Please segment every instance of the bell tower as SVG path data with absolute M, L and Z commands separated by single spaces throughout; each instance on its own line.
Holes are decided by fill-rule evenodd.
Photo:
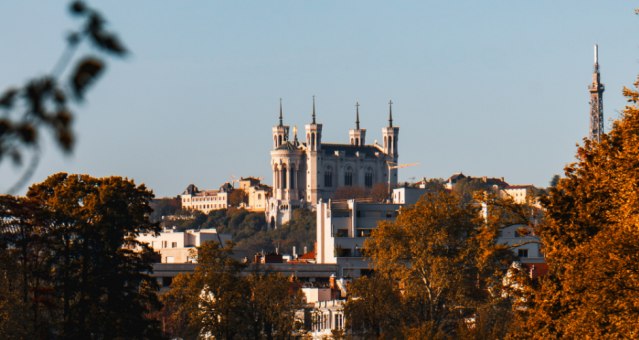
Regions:
M 601 136 L 604 132 L 603 115 L 603 93 L 605 89 L 604 84 L 601 84 L 598 60 L 598 45 L 594 45 L 594 69 L 592 77 L 592 82 L 588 88 L 590 95 L 590 124 L 589 139 L 595 141 L 601 141 Z
M 393 103 L 391 99 L 389 102 L 389 122 L 388 126 L 382 129 L 383 141 L 383 148 L 384 152 L 392 158 L 392 162 L 397 162 L 398 154 L 398 147 L 397 147 L 399 131 L 399 127 L 393 126 L 392 105 Z
M 282 104 L 282 100 L 280 97 L 279 116 L 279 124 L 272 128 L 273 138 L 273 149 L 276 149 L 288 140 L 289 126 L 283 125 L 283 115 Z
M 350 129 L 349 132 L 349 137 L 350 143 L 351 145 L 360 146 L 365 145 L 365 141 L 366 129 L 360 129 L 359 112 L 359 106 L 360 106 L 358 102 L 356 102 L 356 116 L 355 129 Z
M 306 154 L 307 164 L 306 185 L 307 185 L 305 198 L 308 203 L 313 204 L 317 203 L 320 192 L 318 185 L 318 174 L 321 169 L 321 163 L 319 155 L 321 154 L 322 128 L 322 124 L 318 124 L 316 121 L 316 113 L 315 96 L 313 96 L 312 117 L 312 123 L 305 125 L 306 139 Z

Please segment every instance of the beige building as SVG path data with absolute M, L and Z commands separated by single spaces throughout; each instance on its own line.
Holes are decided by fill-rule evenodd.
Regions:
M 534 191 L 535 187 L 532 185 L 510 185 L 500 191 L 501 196 L 507 198 L 511 198 L 514 202 L 518 204 L 522 204 L 526 203 L 530 200 L 534 200 Z
M 215 228 L 210 229 L 204 229 L 196 230 L 192 229 L 180 232 L 170 229 L 165 229 L 156 236 L 149 234 L 142 234 L 137 237 L 138 242 L 147 243 L 152 248 L 161 255 L 161 263 L 196 263 L 196 248 L 208 241 L 218 242 L 222 245 L 231 240 L 231 236 L 227 234 L 218 234 Z
M 225 183 L 219 190 L 200 190 L 193 184 L 189 185 L 182 195 L 180 195 L 182 209 L 200 211 L 206 214 L 214 210 L 226 209 L 229 205 L 228 198 L 229 193 L 234 189 L 229 183 Z
M 248 178 L 241 178 L 239 181 L 239 189 L 243 190 L 247 195 L 247 200 L 248 202 L 245 207 L 248 210 L 254 212 L 265 212 L 268 205 L 268 200 L 271 195 L 271 187 L 260 183 L 260 178 L 246 177 Z

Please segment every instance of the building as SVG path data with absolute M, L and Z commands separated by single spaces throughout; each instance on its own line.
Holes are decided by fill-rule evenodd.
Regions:
M 199 190 L 195 185 L 191 184 L 189 185 L 180 197 L 182 210 L 190 210 L 199 211 L 206 214 L 214 210 L 226 209 L 229 205 L 228 195 L 234 188 L 228 183 L 223 184 L 219 190 Z
M 532 185 L 509 185 L 500 191 L 500 195 L 505 198 L 509 198 L 513 200 L 516 204 L 524 204 L 529 202 L 533 200 L 535 195 L 535 187 Z
M 539 237 L 534 234 L 534 231 L 529 225 L 517 224 L 502 229 L 499 237 L 497 241 L 498 244 L 508 245 L 514 253 L 519 259 L 521 263 L 526 265 L 533 264 L 545 264 L 545 260 L 541 251 L 541 246 Z
M 414 204 L 425 194 L 430 191 L 428 189 L 417 187 L 403 186 L 405 187 L 394 188 L 392 194 L 392 203 L 397 204 L 406 204 L 410 205 Z
M 222 245 L 231 240 L 231 236 L 227 234 L 218 234 L 215 228 L 211 229 L 204 229 L 196 230 L 192 229 L 184 231 L 176 231 L 172 229 L 165 229 L 156 236 L 151 234 L 142 234 L 137 237 L 138 242 L 147 243 L 152 248 L 161 255 L 161 263 L 196 263 L 196 248 L 205 242 L 211 241 L 218 242 Z
M 271 195 L 272 191 L 270 187 L 260 182 L 260 178 L 249 177 L 245 178 L 241 178 L 239 181 L 239 189 L 244 191 L 247 196 L 247 202 L 245 208 L 250 211 L 255 212 L 265 212 L 268 205 L 268 200 Z
M 399 212 L 401 205 L 397 204 L 363 202 L 352 200 L 334 202 L 330 200 L 325 203 L 321 201 L 317 204 L 316 251 L 316 264 L 337 264 L 339 269 L 338 277 L 351 278 L 356 278 L 366 274 L 370 271 L 369 264 L 362 256 L 361 249 L 365 240 L 381 221 L 394 221 Z
M 318 123 L 316 118 L 315 102 L 314 98 L 311 123 L 305 126 L 305 140 L 299 142 L 296 129 L 293 130 L 293 139 L 289 139 L 289 126 L 284 125 L 281 102 L 280 107 L 279 124 L 272 128 L 273 147 L 271 154 L 271 165 L 273 176 L 273 193 L 265 216 L 274 228 L 290 220 L 294 209 L 307 206 L 313 208 L 318 201 L 330 199 L 339 187 L 355 187 L 370 188 L 379 183 L 387 184 L 391 188 L 397 185 L 398 141 L 399 127 L 393 125 L 392 102 L 389 103 L 389 115 L 388 126 L 382 129 L 383 145 L 366 143 L 366 129 L 360 128 L 359 113 L 359 104 L 356 105 L 356 115 L 355 128 L 349 131 L 349 144 L 327 143 L 322 140 L 322 124 Z

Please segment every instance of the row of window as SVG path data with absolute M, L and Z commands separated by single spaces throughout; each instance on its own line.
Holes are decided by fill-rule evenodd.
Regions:
M 324 173 L 324 187 L 333 187 L 333 170 L 331 166 L 327 166 Z M 344 173 L 344 186 L 353 186 L 354 182 L 353 181 L 353 169 L 349 166 Z M 373 184 L 373 170 L 370 168 L 368 168 L 365 173 L 364 178 L 364 184 L 366 188 L 371 188 Z
M 321 332 L 328 329 L 340 330 L 344 328 L 344 316 L 341 314 L 334 314 L 333 326 L 330 323 L 329 314 L 314 314 L 312 322 L 312 330 L 316 332 Z
M 185 202 L 194 202 L 213 201 L 226 200 L 226 197 L 216 196 L 206 196 L 204 197 L 195 197 L 190 199 L 188 198 L 185 199 Z

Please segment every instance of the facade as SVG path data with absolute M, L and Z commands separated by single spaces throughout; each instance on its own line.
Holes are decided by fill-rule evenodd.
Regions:
M 525 204 L 530 199 L 532 200 L 534 197 L 534 191 L 535 187 L 532 185 L 511 185 L 499 191 L 502 197 L 503 197 L 512 199 L 515 203 L 520 204 Z
M 511 246 L 513 253 L 519 257 L 519 261 L 523 264 L 544 264 L 545 260 L 541 251 L 539 237 L 535 235 L 533 229 L 529 226 L 521 224 L 516 224 L 502 229 L 499 237 L 496 243 Z
M 271 187 L 261 183 L 259 178 L 248 177 L 246 178 L 241 178 L 239 181 L 239 189 L 243 190 L 247 194 L 248 202 L 245 208 L 250 211 L 255 212 L 265 212 L 268 205 L 268 200 L 271 195 Z
M 218 234 L 215 228 L 212 229 L 188 230 L 180 232 L 170 229 L 165 229 L 156 236 L 149 234 L 142 234 L 137 237 L 138 242 L 148 243 L 151 248 L 152 248 L 161 255 L 161 263 L 196 263 L 196 247 L 199 247 L 202 243 L 210 241 L 218 242 L 222 245 L 231 240 L 231 236 L 227 234 Z
M 224 209 L 228 208 L 228 195 L 233 189 L 229 183 L 225 183 L 219 190 L 200 190 L 193 184 L 189 185 L 182 195 L 180 195 L 182 209 L 200 211 L 207 215 L 210 211 Z
M 402 187 L 393 189 L 392 198 L 392 203 L 397 204 L 406 204 L 410 205 L 414 204 L 425 194 L 430 191 L 424 188 L 404 186 L 406 187 Z
M 360 202 L 353 200 L 334 202 L 330 201 L 326 203 L 320 201 L 317 205 L 316 244 L 316 260 L 318 264 L 337 264 L 339 269 L 338 277 L 351 278 L 356 278 L 369 272 L 369 263 L 362 257 L 361 248 L 365 240 L 377 226 L 380 221 L 394 221 L 399 212 L 401 204 L 395 204 Z
M 274 228 L 290 220 L 294 209 L 307 206 L 312 208 L 320 200 L 326 201 L 331 198 L 339 187 L 357 187 L 370 188 L 379 183 L 387 184 L 391 188 L 397 185 L 398 137 L 400 127 L 393 126 L 392 111 L 392 102 L 389 103 L 389 126 L 382 128 L 383 144 L 366 144 L 366 129 L 360 128 L 359 115 L 359 104 L 357 105 L 355 129 L 349 130 L 349 144 L 325 143 L 322 138 L 322 124 L 316 122 L 315 101 L 313 100 L 312 122 L 305 126 L 305 141 L 298 141 L 297 130 L 293 130 L 293 140 L 289 139 L 289 126 L 284 125 L 281 102 L 280 109 L 279 124 L 272 128 L 273 146 L 271 153 L 271 165 L 273 176 L 273 194 L 268 203 L 266 217 Z

